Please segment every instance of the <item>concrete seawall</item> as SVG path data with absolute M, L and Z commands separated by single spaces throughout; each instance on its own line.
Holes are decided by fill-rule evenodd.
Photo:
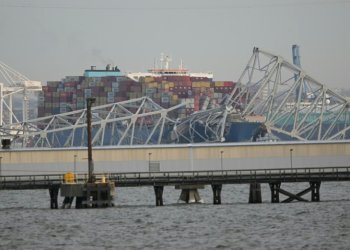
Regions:
M 149 171 L 149 162 L 159 162 L 161 171 L 178 171 L 234 169 L 292 168 L 305 167 L 350 166 L 350 141 L 332 141 L 330 142 L 293 142 L 218 144 L 194 144 L 145 146 L 95 147 L 93 151 L 93 157 L 95 165 L 95 172 L 116 172 Z M 63 148 L 61 149 L 24 149 L 20 150 L 14 149 L 0 151 L 2 159 L 2 175 L 41 173 L 63 173 L 69 171 L 74 171 L 74 164 L 77 172 L 87 172 L 87 148 Z

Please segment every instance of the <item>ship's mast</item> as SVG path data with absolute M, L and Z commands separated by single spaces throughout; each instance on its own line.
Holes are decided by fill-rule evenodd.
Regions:
M 169 70 L 169 67 L 170 63 L 172 60 L 170 56 L 166 56 L 165 59 L 165 69 L 168 70 Z
M 160 68 L 163 69 L 164 53 L 161 53 L 160 58 Z

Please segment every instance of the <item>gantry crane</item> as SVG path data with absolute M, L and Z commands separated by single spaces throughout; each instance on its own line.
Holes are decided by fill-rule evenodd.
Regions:
M 28 78 L 14 69 L 4 63 L 0 61 L 0 72 L 2 76 L 6 83 L 0 83 L 0 126 L 7 124 L 9 124 L 28 121 L 29 115 L 29 99 L 31 92 L 35 92 L 42 91 L 42 86 L 41 82 L 37 81 L 33 81 Z M 14 97 L 20 95 L 21 95 L 22 108 L 22 118 L 15 114 L 13 101 Z

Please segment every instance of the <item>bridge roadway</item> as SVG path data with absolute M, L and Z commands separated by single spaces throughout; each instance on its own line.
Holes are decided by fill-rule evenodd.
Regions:
M 95 172 L 147 172 L 151 163 L 158 163 L 161 172 L 182 171 L 232 170 L 249 169 L 311 168 L 348 166 L 350 159 L 350 141 L 329 141 L 323 142 L 310 141 L 304 142 L 238 143 L 198 144 L 184 144 L 141 146 L 93 147 L 93 156 L 95 168 Z M 62 148 L 60 149 L 21 149 L 0 150 L 0 175 L 49 174 L 60 174 L 70 171 L 78 173 L 87 173 L 87 148 Z

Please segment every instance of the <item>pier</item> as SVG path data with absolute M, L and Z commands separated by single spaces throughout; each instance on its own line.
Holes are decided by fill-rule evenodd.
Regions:
M 261 184 L 268 184 L 271 192 L 271 203 L 298 201 L 309 201 L 316 202 L 321 200 L 320 188 L 321 182 L 327 182 L 350 181 L 350 166 L 348 167 L 299 168 L 287 169 L 224 170 L 220 171 L 187 171 L 165 172 L 138 172 L 116 173 L 95 173 L 96 180 L 101 180 L 101 183 L 111 183 L 112 187 L 106 184 L 101 186 L 106 188 L 105 191 L 114 193 L 114 185 L 117 189 L 125 187 L 130 187 L 153 186 L 155 194 L 155 206 L 163 206 L 164 186 L 173 186 L 181 190 L 181 195 L 186 203 L 190 203 L 191 199 L 197 201 L 198 189 L 205 186 L 211 186 L 213 191 L 213 204 L 221 204 L 221 191 L 225 185 L 230 185 L 247 184 L 250 190 L 248 199 L 249 203 L 261 203 Z M 90 197 L 90 195 L 79 195 L 79 192 L 93 192 L 97 191 L 86 190 L 86 183 L 88 183 L 88 174 L 82 174 L 74 175 L 74 181 L 68 181 L 63 174 L 56 174 L 52 175 L 16 175 L 0 176 L 0 190 L 48 189 L 50 196 L 50 208 L 59 208 L 57 199 L 60 188 L 62 196 L 68 188 L 73 189 L 78 187 L 78 190 L 72 192 L 76 199 L 76 208 L 82 207 L 81 204 L 84 204 L 80 197 Z M 284 183 L 296 183 L 298 182 L 309 183 L 309 187 L 295 194 L 287 190 L 283 186 Z M 74 198 L 73 195 L 69 197 L 65 197 L 62 207 L 66 208 L 70 207 Z M 280 193 L 288 198 L 282 200 L 280 199 Z M 98 195 L 99 196 L 103 194 L 103 190 L 100 190 Z M 304 195 L 310 193 L 309 199 Z M 98 208 L 105 204 L 97 204 Z M 109 201 L 109 196 L 105 200 Z

